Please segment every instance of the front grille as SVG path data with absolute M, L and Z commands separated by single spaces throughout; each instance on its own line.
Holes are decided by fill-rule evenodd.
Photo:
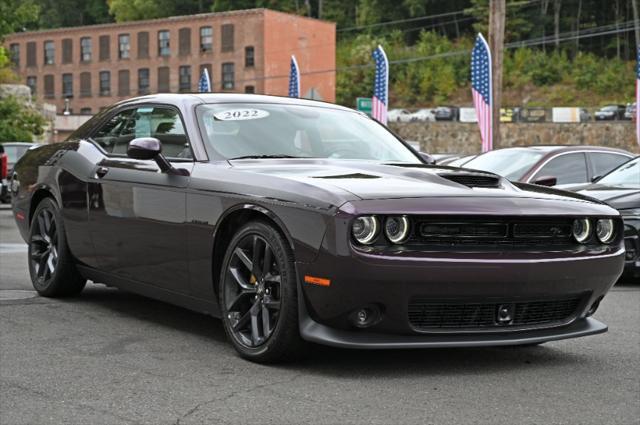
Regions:
M 562 299 L 508 302 L 440 302 L 429 299 L 415 298 L 411 300 L 408 306 L 408 316 L 410 324 L 417 330 L 427 331 L 432 330 L 452 329 L 456 330 L 465 329 L 490 329 L 515 328 L 519 327 L 560 324 L 570 321 L 576 314 L 582 298 L 576 297 Z M 508 320 L 499 321 L 499 309 L 507 309 L 509 313 Z
M 471 174 L 467 173 L 463 174 L 459 173 L 440 173 L 439 176 L 449 180 L 469 187 L 490 188 L 496 188 L 500 187 L 500 178 L 496 176 L 485 175 L 479 174 Z
M 415 218 L 413 231 L 408 243 L 410 244 L 436 248 L 474 247 L 499 248 L 528 248 L 538 246 L 572 246 L 576 244 L 572 235 L 572 218 L 500 217 L 443 218 L 422 216 Z

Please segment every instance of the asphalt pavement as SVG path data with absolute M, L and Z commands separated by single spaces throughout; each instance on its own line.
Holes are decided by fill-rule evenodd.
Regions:
M 640 284 L 618 284 L 605 299 L 595 317 L 610 325 L 606 334 L 524 348 L 444 349 L 389 351 L 362 351 L 315 347 L 307 360 L 291 365 L 262 366 L 240 359 L 226 340 L 220 320 L 99 285 L 89 284 L 80 297 L 62 300 L 37 297 L 31 286 L 26 265 L 26 247 L 19 236 L 8 208 L 0 209 L 0 425 L 27 424 L 467 424 L 640 424 Z

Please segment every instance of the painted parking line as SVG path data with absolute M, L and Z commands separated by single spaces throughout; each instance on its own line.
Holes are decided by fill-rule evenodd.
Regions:
M 22 243 L 0 243 L 0 254 L 26 253 L 28 251 L 28 247 L 26 244 Z

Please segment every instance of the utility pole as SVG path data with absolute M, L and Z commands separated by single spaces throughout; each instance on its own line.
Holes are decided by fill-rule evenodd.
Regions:
M 502 91 L 503 61 L 504 36 L 505 28 L 505 17 L 506 11 L 505 0 L 490 0 L 489 25 L 489 44 L 491 51 L 492 61 L 493 115 L 493 149 L 499 148 L 501 143 L 500 124 L 500 115 Z
M 640 19 L 638 9 L 638 0 L 632 0 L 633 14 L 635 24 L 634 25 L 635 29 L 635 33 L 636 49 L 640 49 Z

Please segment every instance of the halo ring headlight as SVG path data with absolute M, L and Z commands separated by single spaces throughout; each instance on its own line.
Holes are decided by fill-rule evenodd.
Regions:
M 361 244 L 368 245 L 374 242 L 378 234 L 379 229 L 379 225 L 378 220 L 375 216 L 362 216 L 355 219 L 352 225 L 352 234 L 355 240 Z
M 596 235 L 599 241 L 605 244 L 610 243 L 614 239 L 615 235 L 615 228 L 614 223 L 612 219 L 599 219 L 596 223 Z
M 391 216 L 386 219 L 384 228 L 385 234 L 389 241 L 395 244 L 400 244 L 404 242 L 407 238 L 409 233 L 410 226 L 409 219 L 405 216 Z
M 591 234 L 591 225 L 589 219 L 585 218 L 581 218 L 579 219 L 575 219 L 573 223 L 572 230 L 573 235 L 577 242 L 583 243 L 588 240 Z

